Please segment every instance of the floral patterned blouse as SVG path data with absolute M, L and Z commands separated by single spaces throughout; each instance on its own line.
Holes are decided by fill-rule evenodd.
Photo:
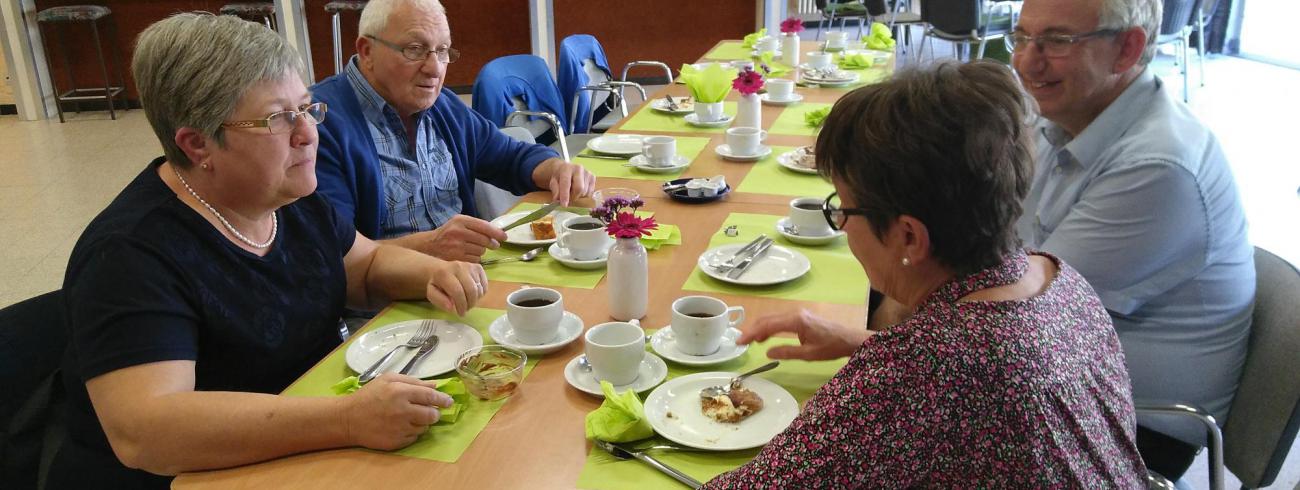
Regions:
M 958 302 L 974 291 L 1016 282 L 1028 269 L 1027 253 L 1017 252 L 997 266 L 947 282 L 926 299 L 910 319 L 866 340 L 840 371 L 809 400 L 799 417 L 748 463 L 707 483 L 706 488 L 908 488 L 912 487 L 1145 488 L 1145 469 L 1134 444 L 1135 418 L 1124 358 L 1110 319 L 1093 290 L 1075 270 L 1047 253 L 1060 270 L 1045 292 L 1026 300 Z

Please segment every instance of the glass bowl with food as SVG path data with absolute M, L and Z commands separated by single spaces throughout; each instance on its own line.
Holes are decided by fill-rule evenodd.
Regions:
M 510 396 L 517 390 L 522 378 L 527 359 L 526 353 L 509 347 L 498 345 L 486 345 L 468 350 L 461 354 L 456 363 L 456 371 L 469 393 L 483 400 L 499 400 Z

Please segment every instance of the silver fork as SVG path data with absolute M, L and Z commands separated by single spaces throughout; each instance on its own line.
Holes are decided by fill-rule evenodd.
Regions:
M 380 368 L 386 364 L 397 352 L 400 348 L 418 348 L 428 340 L 430 336 L 434 333 L 435 329 L 431 323 L 425 322 L 419 327 L 414 335 L 408 339 L 406 343 L 396 346 L 384 356 L 377 361 L 358 377 L 358 382 L 365 383 L 376 377 L 380 372 Z
M 770 239 L 764 234 L 760 234 L 759 236 L 737 251 L 728 259 L 719 263 L 715 261 L 711 261 L 710 266 L 719 273 L 728 273 L 746 258 L 748 254 L 752 254 L 758 247 Z

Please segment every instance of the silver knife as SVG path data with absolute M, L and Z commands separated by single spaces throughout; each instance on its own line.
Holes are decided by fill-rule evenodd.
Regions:
M 773 244 L 774 240 L 769 239 L 765 243 L 761 245 L 750 255 L 728 272 L 727 277 L 730 279 L 737 279 L 741 277 L 753 263 L 763 255 Z
M 721 264 L 714 266 L 714 269 L 724 273 L 734 269 L 737 264 L 747 257 L 769 238 L 764 234 L 760 234 L 759 236 L 734 253 L 733 255 Z
M 625 459 L 629 457 L 634 458 L 669 476 L 693 489 L 699 489 L 702 485 L 702 483 L 683 473 L 640 451 L 632 451 L 624 448 L 616 444 L 598 440 L 594 440 L 594 444 L 613 455 L 621 459 Z
M 420 363 L 436 349 L 440 342 L 439 338 L 436 334 L 432 334 L 420 347 L 415 356 L 401 369 L 399 373 L 405 375 L 409 374 Z
M 517 220 L 503 227 L 502 230 L 507 231 L 518 226 L 537 220 L 548 214 L 554 210 L 559 206 L 559 201 L 547 204 Z
M 625 156 L 607 155 L 588 152 L 576 154 L 576 157 L 585 158 L 603 159 L 612 160 L 620 160 L 625 161 L 629 160 L 633 156 Z
M 667 106 L 669 110 L 674 112 L 678 111 L 678 107 L 671 95 L 665 94 L 665 99 L 667 102 Z

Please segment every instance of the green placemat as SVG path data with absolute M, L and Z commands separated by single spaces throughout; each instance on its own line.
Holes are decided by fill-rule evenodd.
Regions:
M 804 118 L 805 113 L 832 106 L 828 103 L 810 103 L 806 102 L 787 107 L 777 117 L 769 129 L 769 133 L 774 134 L 805 136 L 815 136 L 818 129 L 807 125 Z
M 818 175 L 794 172 L 780 165 L 777 161 L 777 157 L 782 154 L 796 149 L 796 147 L 774 146 L 772 154 L 757 162 L 745 176 L 736 190 L 740 192 L 759 193 L 791 196 L 795 197 L 806 196 L 816 196 L 820 197 L 828 195 L 834 190 L 833 186 Z
M 714 128 L 697 127 L 689 124 L 684 120 L 685 115 L 676 115 L 653 110 L 648 106 L 651 104 L 644 104 L 642 108 L 630 117 L 619 130 L 628 132 L 645 131 L 676 132 L 683 133 L 713 133 L 717 134 L 724 133 L 730 124 Z M 724 113 L 733 116 L 738 112 L 736 102 L 728 101 L 724 103 Z
M 774 227 L 780 216 L 739 213 L 732 213 L 710 239 L 709 249 L 731 243 L 748 243 L 761 233 L 776 239 L 777 244 L 802 253 L 811 261 L 811 270 L 802 277 L 785 283 L 771 286 L 751 287 L 730 284 L 711 278 L 696 268 L 682 287 L 684 290 L 832 303 L 859 305 L 865 304 L 869 282 L 861 266 L 853 256 L 842 237 L 827 245 L 819 246 L 796 245 L 782 238 Z M 731 225 L 736 225 L 739 232 L 737 237 L 728 237 L 720 231 Z
M 619 460 L 593 445 L 577 483 L 580 489 L 605 490 L 683 488 L 680 483 L 636 460 Z M 655 458 L 703 482 L 750 461 L 758 453 L 757 449 L 725 452 L 682 452 L 658 451 L 653 454 Z M 817 362 L 783 361 L 779 369 L 759 375 L 786 388 L 802 404 L 810 397 L 845 364 L 846 360 Z M 668 379 L 697 372 L 724 371 L 739 372 L 757 367 L 768 361 L 766 353 L 771 346 L 797 344 L 797 339 L 781 337 L 752 344 L 746 354 L 739 358 L 720 365 L 690 368 L 669 362 Z M 634 444 L 672 443 L 659 437 Z
M 387 453 L 451 463 L 455 463 L 492 418 L 510 398 L 494 401 L 486 401 L 470 396 L 462 413 L 454 424 L 433 426 L 413 444 L 402 449 Z M 428 318 L 435 318 L 460 322 L 470 325 L 483 335 L 485 344 L 495 343 L 487 336 L 487 328 L 495 319 L 504 314 L 504 310 L 474 308 L 463 318 L 436 310 L 426 302 L 399 302 L 371 323 L 380 327 L 397 322 Z M 346 377 L 357 375 L 345 363 L 345 348 L 336 350 L 287 388 L 282 394 L 290 396 L 337 396 L 329 389 L 332 385 Z M 524 372 L 526 378 L 540 358 L 530 356 Z M 453 378 L 455 373 L 448 373 L 437 378 Z M 350 341 L 355 341 L 361 335 L 354 335 Z
M 597 177 L 606 177 L 664 181 L 684 172 L 689 166 L 675 172 L 664 174 L 652 174 L 624 166 L 629 161 L 585 157 L 578 155 L 573 159 L 574 163 L 579 163 Z M 678 154 L 694 161 L 711 139 L 706 137 L 695 137 L 677 136 L 676 141 Z
M 751 59 L 753 49 L 744 47 L 742 42 L 738 41 L 728 41 L 719 44 L 703 56 L 703 59 L 724 60 L 744 60 Z

